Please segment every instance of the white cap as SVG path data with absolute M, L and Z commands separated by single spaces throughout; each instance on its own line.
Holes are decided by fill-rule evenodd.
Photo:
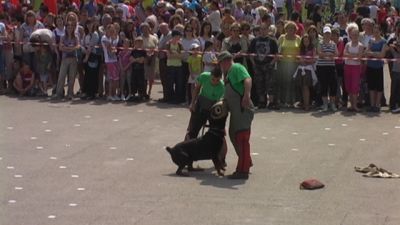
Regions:
M 190 50 L 192 50 L 200 47 L 200 45 L 196 43 L 193 43 L 190 48 Z
M 331 31 L 330 27 L 326 26 L 323 28 L 323 33 L 331 33 Z

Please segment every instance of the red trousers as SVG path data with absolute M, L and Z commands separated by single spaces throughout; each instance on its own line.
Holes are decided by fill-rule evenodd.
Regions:
M 246 130 L 248 131 L 242 131 L 237 133 L 235 137 L 236 146 L 240 149 L 239 150 L 238 161 L 236 171 L 238 172 L 242 172 L 249 173 L 249 170 L 252 165 L 252 161 L 250 153 L 250 145 L 249 141 L 250 137 L 250 130 Z

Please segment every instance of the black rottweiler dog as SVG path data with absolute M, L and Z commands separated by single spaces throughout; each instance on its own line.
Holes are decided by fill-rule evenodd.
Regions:
M 225 140 L 225 125 L 228 113 L 226 105 L 222 100 L 211 107 L 209 118 L 209 129 L 204 135 L 198 138 L 178 143 L 172 148 L 166 146 L 166 150 L 170 153 L 172 160 L 178 167 L 176 174 L 180 176 L 188 176 L 182 171 L 187 165 L 192 165 L 193 161 L 204 160 L 212 160 L 219 176 L 223 176 L 223 173 L 225 164 L 223 151 L 223 147 Z

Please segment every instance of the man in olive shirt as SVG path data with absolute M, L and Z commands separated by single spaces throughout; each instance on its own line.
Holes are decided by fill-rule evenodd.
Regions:
M 230 115 L 229 135 L 232 143 L 238 156 L 238 161 L 236 170 L 233 174 L 228 176 L 229 179 L 248 179 L 250 167 L 252 166 L 252 162 L 250 154 L 250 145 L 249 141 L 250 137 L 251 124 L 254 116 L 254 107 L 250 97 L 252 83 L 252 79 L 244 66 L 233 62 L 233 57 L 229 52 L 225 51 L 218 55 L 218 61 L 222 70 L 225 75 L 225 91 L 224 98 L 227 102 Z

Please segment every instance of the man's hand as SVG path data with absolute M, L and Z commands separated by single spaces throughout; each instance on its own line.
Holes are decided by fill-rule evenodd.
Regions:
M 250 96 L 245 95 L 242 100 L 241 104 L 242 108 L 249 108 L 250 106 Z

